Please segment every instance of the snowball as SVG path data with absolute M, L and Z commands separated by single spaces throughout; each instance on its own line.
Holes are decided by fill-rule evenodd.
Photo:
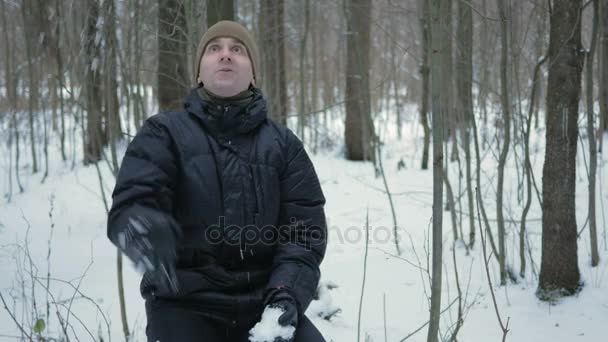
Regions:
M 278 337 L 288 340 L 292 338 L 295 331 L 295 327 L 291 326 L 286 327 L 282 326 L 277 321 L 284 311 L 279 308 L 266 308 L 264 311 L 260 322 L 258 323 L 249 331 L 250 335 L 249 340 L 251 342 L 273 342 Z

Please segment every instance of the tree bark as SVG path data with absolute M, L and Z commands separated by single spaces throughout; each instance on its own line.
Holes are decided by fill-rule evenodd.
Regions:
M 63 59 L 61 53 L 60 43 L 61 31 L 61 23 L 63 18 L 59 17 L 62 15 L 60 0 L 55 0 L 55 9 L 56 17 L 54 25 L 54 41 L 55 47 L 54 47 L 56 66 L 56 78 L 53 82 L 57 84 L 59 105 L 60 129 L 60 147 L 62 160 L 66 161 L 67 159 L 65 141 L 66 134 L 65 121 L 65 109 L 63 91 L 64 84 L 63 77 Z
M 526 198 L 520 222 L 519 242 L 520 270 L 520 277 L 524 279 L 526 270 L 525 246 L 526 238 L 526 218 L 532 202 L 532 165 L 530 159 L 530 137 L 533 113 L 535 112 L 535 107 L 537 103 L 536 99 L 539 88 L 535 85 L 540 81 L 540 75 L 541 67 L 547 59 L 543 56 L 536 65 L 533 72 L 528 114 L 526 121 L 524 136 L 524 151 L 525 165 L 524 167 L 526 179 Z
M 207 26 L 210 27 L 214 24 L 222 20 L 234 20 L 236 15 L 235 14 L 235 8 L 233 0 L 207 0 L 206 14 Z
M 101 59 L 97 24 L 99 16 L 99 5 L 98 0 L 87 0 L 86 34 L 85 49 L 85 74 L 84 83 L 86 99 L 86 107 L 87 111 L 86 118 L 86 133 L 84 139 L 84 164 L 93 163 L 101 160 L 103 139 L 102 122 L 102 92 L 100 68 L 102 62 Z
M 106 129 L 106 139 L 111 146 L 110 150 L 113 165 L 118 164 L 118 157 L 116 153 L 116 142 L 121 139 L 121 133 L 120 110 L 118 96 L 117 94 L 119 87 L 117 79 L 117 58 L 118 40 L 116 36 L 116 26 L 115 21 L 117 20 L 114 0 L 104 0 L 103 4 L 104 22 L 105 56 L 105 70 L 104 75 L 105 95 L 105 112 L 107 126 Z
M 424 136 L 424 141 L 421 166 L 422 171 L 428 169 L 429 150 L 430 148 L 431 132 L 428 121 L 429 105 L 429 64 L 430 36 L 429 27 L 430 13 L 429 2 L 426 0 L 420 0 L 418 4 L 419 8 L 419 18 L 421 34 L 422 38 L 421 51 L 422 58 L 421 59 L 420 71 L 422 79 L 421 86 L 422 84 L 420 112 L 420 122 L 423 128 Z
M 503 118 L 503 139 L 501 152 L 499 157 L 497 187 L 497 198 L 496 202 L 499 252 L 500 281 L 500 285 L 506 285 L 506 273 L 505 226 L 503 214 L 503 199 L 504 173 L 511 140 L 511 119 L 509 87 L 508 83 L 507 72 L 509 60 L 508 58 L 509 48 L 508 40 L 507 15 L 506 5 L 504 0 L 498 0 L 498 5 L 499 15 L 501 22 L 501 59 L 500 64 L 501 102 Z
M 580 98 L 583 57 L 581 50 L 581 12 L 582 0 L 554 0 L 550 19 L 550 37 L 548 57 L 549 68 L 546 107 L 546 150 L 543 168 L 542 241 L 542 260 L 537 294 L 540 299 L 550 300 L 558 296 L 575 294 L 578 290 L 580 285 L 577 249 L 577 229 L 575 209 L 576 161 L 578 134 L 578 106 Z
M 593 18 L 590 47 L 586 55 L 586 88 L 585 92 L 586 96 L 587 122 L 587 135 L 589 147 L 589 160 L 588 209 L 590 240 L 591 256 L 591 264 L 593 268 L 599 264 L 599 255 L 597 234 L 596 213 L 596 185 L 597 163 L 598 155 L 595 134 L 595 123 L 594 125 L 595 116 L 593 108 L 593 95 L 594 91 L 593 80 L 593 67 L 598 34 L 599 18 L 599 0 L 593 0 Z
M 260 0 L 260 19 L 259 17 L 261 44 L 262 50 L 266 52 L 262 55 L 263 71 L 261 80 L 256 80 L 258 88 L 261 86 L 267 96 L 268 110 L 271 118 L 280 123 L 286 125 L 288 107 L 286 73 L 287 68 L 285 56 L 284 9 L 284 0 Z
M 443 75 L 443 81 L 440 86 L 443 94 L 441 98 L 442 102 L 442 115 L 445 121 L 443 126 L 445 131 L 444 139 L 452 139 L 453 146 L 457 146 L 457 131 L 459 127 L 459 123 L 460 119 L 456 117 L 457 113 L 454 109 L 454 66 L 452 40 L 453 25 L 452 16 L 452 8 L 453 0 L 443 0 L 441 17 L 444 22 L 444 30 L 451 33 L 442 35 L 442 39 L 445 39 L 444 47 L 444 51 L 441 55 L 443 59 L 441 64 Z M 454 148 L 450 157 L 452 161 L 456 161 L 457 155 Z
M 600 117 L 600 129 L 603 131 L 608 131 L 608 0 L 601 0 L 600 3 L 599 17 L 602 21 L 601 26 L 601 35 L 599 43 L 601 46 L 601 51 L 600 55 L 602 56 L 599 61 L 600 74 L 599 91 Z M 603 139 L 600 137 L 600 146 L 599 151 L 602 152 Z
M 158 66 L 157 83 L 159 107 L 159 111 L 181 110 L 183 106 L 183 100 L 186 95 L 191 83 L 187 59 L 188 46 L 187 45 L 187 27 L 185 17 L 183 0 L 158 0 Z
M 443 55 L 448 52 L 445 45 L 447 41 L 443 36 L 448 34 L 441 18 L 442 13 L 447 3 L 442 0 L 431 0 L 429 9 L 430 17 L 430 53 L 431 93 L 433 145 L 433 184 L 432 261 L 431 306 L 427 342 L 437 342 L 440 321 L 442 276 L 442 228 L 443 214 L 442 210 L 443 188 L 443 136 L 445 119 L 443 115 L 445 112 L 442 107 L 445 103 L 442 99 L 445 94 L 441 91 L 442 83 L 445 82 L 442 64 L 445 60 Z
M 374 138 L 375 134 L 371 114 L 369 79 L 370 61 L 370 46 L 371 15 L 372 7 L 371 0 L 348 0 L 345 8 L 347 23 L 347 37 L 346 86 L 345 103 L 346 110 L 345 129 L 346 159 L 351 160 L 375 160 Z
M 299 62 L 300 84 L 300 95 L 298 119 L 298 134 L 301 140 L 305 141 L 304 131 L 307 124 L 306 111 L 307 113 L 306 102 L 307 95 L 306 88 L 307 87 L 306 80 L 305 60 L 307 53 L 307 41 L 310 24 L 310 0 L 305 0 L 303 4 L 304 8 L 304 12 L 302 36 L 300 39 L 300 55 Z
M 39 86 L 36 75 L 35 66 L 33 62 L 33 56 L 37 55 L 35 41 L 35 26 L 34 19 L 29 11 L 35 7 L 31 0 L 24 0 L 21 5 L 22 16 L 24 26 L 23 30 L 24 34 L 28 76 L 28 118 L 30 137 L 30 143 L 32 162 L 32 172 L 37 174 L 38 170 L 36 147 L 34 113 L 37 109 L 36 103 L 39 101 Z
M 463 119 L 464 124 L 461 131 L 463 139 L 462 144 L 465 153 L 466 183 L 466 188 L 469 217 L 469 247 L 473 248 L 475 241 L 474 202 L 472 181 L 471 174 L 471 160 L 470 139 L 471 120 L 474 120 L 472 93 L 473 83 L 473 62 L 472 58 L 473 34 L 472 9 L 468 4 L 462 2 L 458 2 L 458 24 L 457 33 L 458 47 L 457 80 L 457 95 L 460 115 Z M 464 236 L 460 237 L 464 240 Z

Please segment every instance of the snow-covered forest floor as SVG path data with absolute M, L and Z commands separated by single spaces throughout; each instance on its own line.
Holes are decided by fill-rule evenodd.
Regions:
M 357 341 L 359 309 L 361 341 L 399 341 L 420 328 L 408 341 L 425 341 L 430 301 L 430 235 L 432 204 L 432 170 L 421 171 L 422 131 L 417 121 L 416 107 L 408 107 L 401 141 L 397 139 L 393 124 L 376 121 L 383 140 L 382 163 L 395 207 L 401 252 L 398 257 L 393 236 L 393 220 L 382 178 L 376 177 L 371 163 L 344 161 L 340 139 L 332 149 L 322 149 L 315 155 L 308 149 L 324 189 L 329 230 L 329 243 L 322 270 L 320 299 L 312 303 L 307 313 L 328 341 L 345 342 Z M 116 250 L 106 237 L 106 210 L 103 198 L 110 204 L 114 179 L 106 164 L 99 163 L 100 175 L 94 166 L 71 165 L 60 160 L 56 141 L 52 139 L 48 179 L 41 185 L 42 173 L 31 174 L 27 152 L 23 150 L 21 180 L 26 192 L 17 195 L 13 171 L 13 193 L 10 203 L 3 197 L 0 209 L 0 290 L 15 320 L 29 328 L 41 317 L 46 323 L 45 336 L 62 336 L 56 310 L 81 341 L 100 340 L 123 341 L 118 300 L 116 265 Z M 579 143 L 576 198 L 578 229 L 582 232 L 578 241 L 579 266 L 585 286 L 579 294 L 552 304 L 539 301 L 535 295 L 541 255 L 541 211 L 535 194 L 528 219 L 527 277 L 500 287 L 498 267 L 493 256 L 488 265 L 501 319 L 509 324 L 508 341 L 605 341 L 608 330 L 608 256 L 606 241 L 608 202 L 608 153 L 605 148 L 598 164 L 597 210 L 601 260 L 599 266 L 591 268 L 587 214 L 586 139 L 583 135 Z M 496 315 L 484 266 L 478 226 L 476 226 L 477 242 L 468 256 L 463 243 L 453 244 L 452 222 L 448 211 L 444 211 L 444 259 L 441 335 L 447 340 L 457 323 L 459 304 L 455 268 L 462 293 L 461 303 L 465 321 L 457 336 L 459 341 L 499 341 L 502 335 Z M 521 164 L 511 148 L 505 183 L 505 216 L 510 222 L 507 226 L 507 262 L 515 273 L 519 275 L 519 223 L 524 200 L 518 186 L 522 179 Z M 133 341 L 144 341 L 145 317 L 143 301 L 139 294 L 139 275 L 127 261 L 124 268 L 128 323 L 134 334 Z M 495 233 L 497 147 L 491 142 L 482 152 L 482 196 Z M 464 178 L 459 180 L 457 163 L 450 163 L 450 181 L 455 194 L 463 194 L 459 217 L 467 243 L 469 232 Z M 531 154 L 535 178 L 540 190 L 544 152 L 544 130 L 533 131 Z M 0 305 L 0 341 L 18 340 L 21 334 L 10 314 Z M 0 155 L 1 193 L 8 193 L 8 148 L 2 145 Z M 327 129 L 335 139 L 341 134 L 343 127 L 336 119 Z M 360 308 L 366 248 L 368 252 L 363 300 Z M 367 214 L 369 218 L 369 244 L 365 243 L 365 224 Z M 519 160 L 523 150 L 519 144 L 516 153 Z M 335 313 L 328 321 L 320 317 Z M 462 169 L 464 174 L 464 155 L 461 150 Z M 405 167 L 397 169 L 400 160 Z

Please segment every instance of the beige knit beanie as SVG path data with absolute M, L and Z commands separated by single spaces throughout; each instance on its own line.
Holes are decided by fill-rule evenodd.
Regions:
M 259 57 L 257 45 L 249 31 L 243 26 L 236 22 L 227 20 L 223 20 L 218 22 L 210 27 L 202 37 L 199 43 L 197 51 L 197 57 L 194 61 L 195 63 L 194 68 L 195 72 L 194 77 L 194 82 L 198 84 L 198 79 L 200 71 L 200 61 L 207 45 L 213 39 L 220 37 L 231 37 L 237 39 L 244 45 L 247 50 L 252 66 L 253 77 L 257 85 L 260 83 L 258 63 Z

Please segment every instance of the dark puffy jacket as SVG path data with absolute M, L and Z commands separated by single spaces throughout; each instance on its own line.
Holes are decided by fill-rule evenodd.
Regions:
M 301 141 L 288 129 L 267 118 L 265 101 L 259 90 L 254 89 L 254 99 L 246 106 L 222 106 L 203 100 L 195 88 L 186 99 L 184 112 L 171 112 L 154 115 L 146 121 L 128 147 L 123 160 L 113 194 L 113 203 L 108 220 L 108 238 L 117 245 L 117 237 L 132 216 L 145 216 L 147 210 L 155 210 L 175 219 L 183 233 L 177 244 L 177 274 L 179 285 L 179 294 L 159 293 L 156 288 L 153 275 L 147 272 L 142 279 L 141 290 L 143 296 L 169 297 L 202 306 L 225 311 L 261 309 L 264 292 L 270 289 L 284 287 L 295 297 L 300 312 L 305 311 L 311 301 L 320 277 L 319 265 L 324 257 L 327 233 L 324 209 L 325 200 L 315 171 Z

